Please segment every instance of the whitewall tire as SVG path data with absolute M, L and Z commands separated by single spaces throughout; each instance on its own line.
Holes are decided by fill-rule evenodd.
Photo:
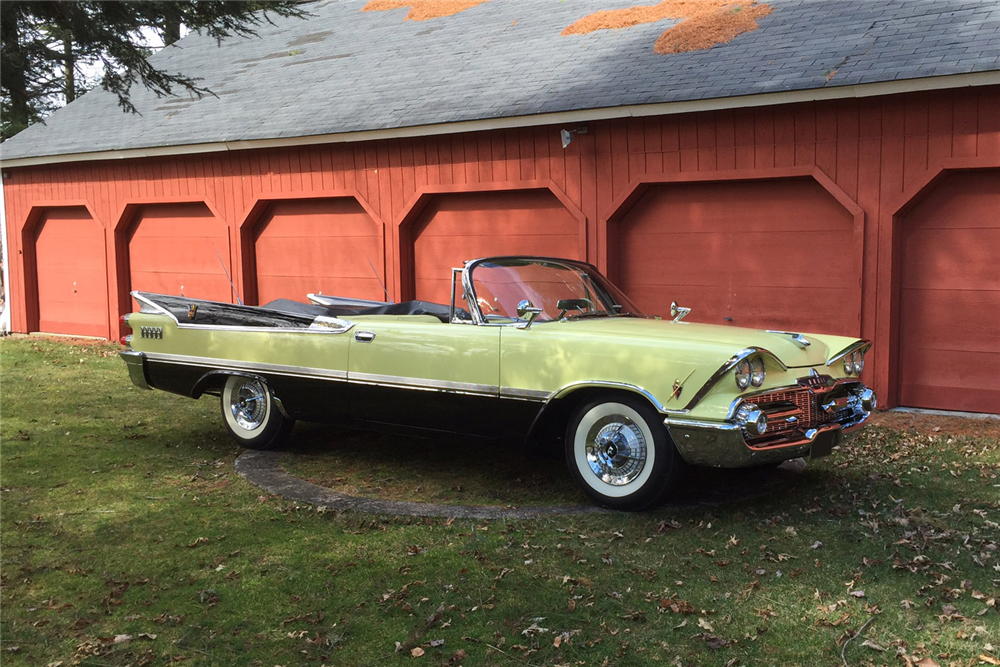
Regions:
M 228 377 L 221 395 L 221 409 L 225 426 L 235 441 L 246 448 L 264 450 L 274 448 L 281 444 L 289 434 L 294 421 L 281 413 L 277 406 L 273 393 L 268 385 L 258 378 L 235 375 Z
M 586 495 L 598 504 L 610 508 L 635 511 L 645 509 L 662 501 L 676 483 L 682 464 L 680 457 L 658 415 L 643 399 L 616 395 L 589 401 L 578 407 L 570 419 L 565 440 L 567 461 L 570 471 Z

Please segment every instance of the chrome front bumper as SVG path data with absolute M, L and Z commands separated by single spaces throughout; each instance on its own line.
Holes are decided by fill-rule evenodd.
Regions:
M 802 426 L 777 440 L 753 437 L 736 409 L 740 403 L 752 404 L 753 396 L 735 402 L 730 421 L 722 422 L 696 421 L 673 417 L 664 418 L 664 423 L 679 453 L 686 462 L 695 465 L 730 468 L 746 467 L 779 462 L 800 457 L 821 458 L 829 455 L 835 447 L 850 440 L 871 415 L 876 402 L 873 392 L 856 381 L 851 388 L 851 400 L 836 412 L 836 419 L 832 421 Z
M 118 353 L 125 363 L 129 373 L 130 378 L 135 386 L 146 389 L 151 389 L 145 374 L 144 354 L 131 350 L 122 350 Z

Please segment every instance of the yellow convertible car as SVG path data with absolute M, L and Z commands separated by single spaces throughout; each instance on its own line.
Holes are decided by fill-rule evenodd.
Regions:
M 555 258 L 499 257 L 474 260 L 451 272 L 451 304 L 395 303 L 310 295 L 310 303 L 281 300 L 254 307 L 133 291 L 140 311 L 122 317 L 130 331 L 122 355 L 134 384 L 197 398 L 206 393 L 220 396 L 223 423 L 238 443 L 262 450 L 280 445 L 296 420 L 415 429 L 427 434 L 450 432 L 512 441 L 562 442 L 571 474 L 594 503 L 633 511 L 657 504 L 672 490 L 687 464 L 733 468 L 770 464 L 793 458 L 826 456 L 866 421 L 876 405 L 875 393 L 858 380 L 870 342 L 854 338 L 795 332 L 757 330 L 684 322 L 688 309 L 672 305 L 672 321 L 647 316 L 590 264 Z

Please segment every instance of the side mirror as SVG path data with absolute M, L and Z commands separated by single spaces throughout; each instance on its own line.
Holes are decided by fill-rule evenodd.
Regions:
M 691 309 L 687 307 L 679 306 L 675 300 L 670 305 L 670 315 L 674 322 L 680 322 L 690 313 Z
M 542 308 L 533 307 L 532 303 L 526 299 L 522 299 L 517 306 L 517 314 L 518 318 L 526 321 L 518 325 L 518 329 L 525 329 L 529 328 L 538 315 L 542 312 Z

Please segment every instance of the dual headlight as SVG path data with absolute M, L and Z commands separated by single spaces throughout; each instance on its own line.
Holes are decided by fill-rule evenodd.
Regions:
M 765 363 L 761 357 L 757 357 L 752 360 L 744 359 L 737 364 L 735 371 L 735 381 L 737 386 L 741 391 L 746 389 L 750 386 L 759 387 L 763 385 L 766 375 Z
M 864 367 L 864 352 L 860 351 L 856 351 L 846 355 L 843 359 L 843 366 L 845 374 L 850 375 L 860 375 Z

